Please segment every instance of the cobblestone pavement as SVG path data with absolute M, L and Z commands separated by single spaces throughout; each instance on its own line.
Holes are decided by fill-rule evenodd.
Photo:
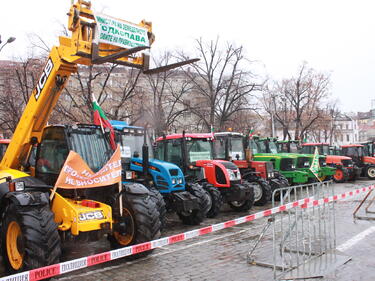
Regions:
M 154 250 L 150 255 L 144 258 L 132 261 L 124 259 L 113 261 L 61 276 L 52 280 L 75 280 L 79 281 L 90 280 L 273 280 L 272 269 L 248 264 L 246 257 L 250 246 L 259 235 L 267 219 L 261 219 L 226 229 Z M 371 255 L 372 251 L 375 251 L 375 231 L 347 249 L 344 253 L 351 256 L 352 260 L 323 279 L 328 281 L 339 280 L 375 280 L 375 262 Z M 352 213 L 360 198 L 356 197 L 340 202 L 336 205 L 337 245 L 341 245 L 353 237 L 375 225 L 375 222 L 361 220 L 353 222 Z M 73 244 L 64 246 L 64 260 L 69 260 L 109 250 L 109 246 L 106 240 L 81 245 Z M 187 231 L 197 227 L 191 226 L 184 226 L 175 215 L 169 213 L 167 230 L 162 236 L 167 236 Z M 264 256 L 269 256 L 269 261 L 272 262 L 272 231 L 268 231 L 256 252 Z M 209 225 L 246 215 L 246 212 L 236 213 L 227 208 L 216 219 L 207 219 L 201 226 Z M 357 188 L 370 185 L 371 181 L 359 181 L 355 183 L 335 184 L 335 194 L 342 193 Z M 250 213 L 254 213 L 271 207 L 271 204 L 261 207 L 254 207 Z

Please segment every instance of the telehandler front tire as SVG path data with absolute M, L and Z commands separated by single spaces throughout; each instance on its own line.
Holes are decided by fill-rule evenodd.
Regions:
M 126 229 L 124 233 L 121 233 L 115 230 L 112 235 L 107 236 L 111 246 L 114 249 L 141 243 L 160 238 L 160 227 L 161 225 L 159 217 L 159 213 L 156 205 L 149 194 L 122 194 L 121 198 L 123 203 L 122 214 L 126 222 Z M 146 251 L 130 257 L 130 259 L 144 257 L 151 253 L 153 251 Z
M 10 202 L 3 213 L 2 223 L 1 242 L 3 258 L 6 269 L 11 273 L 15 273 L 54 264 L 59 262 L 61 254 L 61 244 L 59 235 L 57 225 L 54 221 L 54 216 L 49 205 L 40 205 L 20 206 Z

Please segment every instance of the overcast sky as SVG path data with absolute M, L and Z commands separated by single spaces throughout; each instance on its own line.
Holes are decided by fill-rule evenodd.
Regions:
M 375 1 L 315 0 L 266 0 L 228 1 L 192 0 L 188 1 L 154 0 L 131 1 L 107 0 L 92 0 L 93 10 L 136 23 L 144 19 L 153 23 L 153 31 L 157 39 L 151 48 L 160 51 L 168 49 L 182 48 L 188 51 L 193 49 L 194 39 L 201 37 L 207 41 L 220 36 L 221 40 L 244 46 L 248 58 L 257 62 L 270 77 L 276 79 L 286 78 L 296 74 L 298 68 L 304 60 L 317 71 L 331 73 L 332 89 L 333 96 L 340 99 L 339 106 L 346 111 L 368 111 L 371 106 L 371 100 L 375 98 Z M 47 44 L 57 44 L 57 36 L 61 30 L 61 25 L 67 25 L 67 13 L 71 4 L 71 0 L 19 0 L 7 1 L 3 0 L 1 5 L 0 20 L 0 34 L 4 42 L 10 36 L 17 37 L 16 41 L 4 47 L 0 54 L 0 59 L 10 59 L 25 56 L 30 45 L 27 34 L 36 33 L 46 40 Z

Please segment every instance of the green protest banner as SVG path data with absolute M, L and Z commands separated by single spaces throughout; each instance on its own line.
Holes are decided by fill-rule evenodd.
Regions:
M 127 49 L 128 49 L 140 46 L 149 46 L 149 42 L 147 34 L 147 29 L 125 21 L 113 18 L 109 16 L 101 14 L 95 14 L 95 19 L 98 27 L 97 29 L 99 42 L 106 43 Z
M 315 175 L 318 180 L 320 181 L 318 174 L 320 168 L 319 161 L 319 156 L 318 149 L 316 146 L 315 149 L 314 155 L 310 168 L 311 172 Z

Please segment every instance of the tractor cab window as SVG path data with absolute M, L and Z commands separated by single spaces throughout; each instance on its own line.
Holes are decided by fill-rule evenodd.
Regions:
M 343 149 L 346 156 L 353 157 L 357 157 L 362 156 L 363 150 L 362 152 L 362 147 L 347 147 Z
M 287 143 L 277 143 L 277 145 L 278 151 L 283 152 L 288 152 L 288 147 Z
M 259 152 L 260 153 L 267 153 L 267 149 L 265 141 L 260 141 L 256 144 L 258 144 Z
M 370 156 L 368 145 L 365 145 L 363 148 L 363 152 L 365 156 Z
M 76 129 L 71 129 L 69 132 L 69 140 L 73 151 L 79 154 L 85 162 L 86 162 L 93 172 L 98 172 L 109 160 L 113 153 L 107 138 L 100 128 L 88 127 L 80 127 Z
M 323 145 L 322 148 L 323 151 L 319 151 L 319 153 L 323 152 L 323 155 L 329 155 L 330 154 L 329 147 L 328 145 Z
M 189 163 L 194 162 L 200 160 L 212 160 L 213 158 L 213 153 L 210 139 L 194 139 L 194 138 L 190 140 L 187 140 L 186 145 L 187 143 L 187 153 Z
M 162 157 L 159 159 L 163 159 L 165 161 L 175 164 L 180 167 L 183 166 L 182 152 L 181 150 L 182 144 L 181 139 L 174 139 L 166 141 L 168 142 L 166 144 L 167 155 L 165 160 L 164 157 L 164 151 L 158 152 L 159 153 L 163 153 Z
M 138 157 L 142 157 L 142 149 L 144 142 L 144 130 L 138 129 L 137 129 L 133 131 L 135 132 L 123 132 L 122 131 L 120 140 L 121 152 L 121 157 L 124 158 Z M 152 146 L 150 139 L 147 134 L 146 137 L 146 143 L 148 147 L 148 150 L 149 158 L 154 158 Z
M 250 150 L 251 148 L 252 154 L 255 154 L 260 153 L 260 149 L 259 149 L 257 144 L 254 140 L 250 140 L 249 145 Z
M 220 159 L 225 159 L 226 157 L 226 152 L 225 154 L 226 146 L 225 142 L 226 142 L 225 138 L 221 137 L 215 137 L 215 139 L 213 142 L 215 154 L 215 158 Z
M 289 144 L 290 148 L 290 153 L 299 153 L 299 149 L 298 144 L 294 142 L 290 142 Z
M 269 141 L 269 149 L 270 153 L 278 153 L 277 147 L 274 141 Z
M 232 138 L 231 138 L 229 155 L 232 157 L 232 160 L 244 160 L 245 158 L 244 148 L 244 144 L 242 138 L 243 137 L 234 137 Z
M 164 142 L 157 142 L 156 145 L 155 154 L 155 158 L 163 161 L 167 161 L 164 156 L 165 156 L 164 150 L 165 152 L 164 146 Z
M 302 145 L 301 153 L 304 154 L 312 154 L 315 152 L 313 152 L 315 148 L 315 146 L 307 145 L 303 146 Z
M 39 153 L 36 159 L 35 165 L 37 173 L 46 174 L 51 174 L 58 175 L 65 161 L 69 151 L 65 137 L 64 132 L 64 128 L 60 127 L 52 127 L 46 129 L 41 143 L 38 149 Z
M 8 143 L 1 143 L 0 146 L 0 160 L 2 159 L 5 153 L 8 146 Z

